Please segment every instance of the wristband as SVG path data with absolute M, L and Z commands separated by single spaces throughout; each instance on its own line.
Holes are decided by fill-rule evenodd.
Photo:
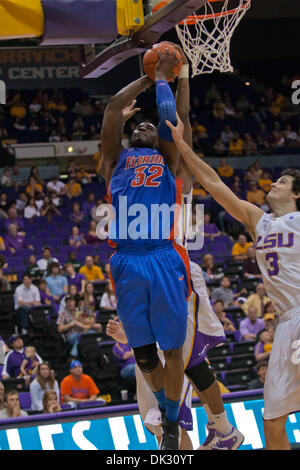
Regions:
M 189 77 L 189 64 L 183 64 L 180 72 L 178 76 L 178 79 L 186 78 L 187 80 Z

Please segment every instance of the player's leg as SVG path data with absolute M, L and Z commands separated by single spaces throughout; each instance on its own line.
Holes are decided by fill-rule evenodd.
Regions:
M 152 254 L 148 261 L 151 265 L 149 281 L 151 286 L 150 295 L 150 321 L 153 332 L 160 347 L 164 352 L 165 361 L 164 374 L 164 385 L 166 405 L 166 414 L 163 423 L 163 436 L 162 449 L 178 449 L 178 420 L 182 387 L 184 375 L 184 367 L 182 355 L 182 347 L 185 341 L 187 320 L 187 299 L 189 295 L 189 262 L 185 250 L 179 254 L 170 242 L 164 249 Z
M 288 417 L 288 413 L 287 415 L 281 417 L 265 420 L 264 418 L 264 430 L 266 446 L 266 450 L 290 450 L 291 446 L 288 439 L 285 427 L 286 421 Z

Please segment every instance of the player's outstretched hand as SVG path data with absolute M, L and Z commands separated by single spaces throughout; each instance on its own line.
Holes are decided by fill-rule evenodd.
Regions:
M 180 52 L 182 59 L 183 66 L 185 64 L 188 64 L 188 60 L 183 50 L 178 44 L 170 42 L 171 41 L 165 41 L 170 44 L 174 47 Z
M 135 108 L 136 100 L 133 100 L 129 105 L 122 110 L 124 122 L 125 122 L 135 115 L 135 114 L 141 110 L 141 108 Z
M 163 54 L 159 51 L 157 51 L 158 57 L 159 55 L 159 60 L 156 66 L 155 71 L 155 79 L 158 80 L 172 81 L 176 78 L 176 74 L 173 73 L 173 71 L 174 67 L 180 63 L 180 59 L 177 59 L 176 50 L 175 52 L 170 54 L 170 53 L 167 47 L 164 54 L 163 52 Z
M 119 342 L 123 344 L 127 344 L 127 339 L 126 334 L 121 323 L 110 319 L 106 327 L 106 333 L 107 335 L 112 337 L 114 340 Z
M 183 140 L 184 125 L 183 124 L 179 117 L 178 113 L 176 113 L 177 119 L 177 125 L 175 126 L 169 121 L 167 120 L 165 121 L 172 133 L 173 140 L 175 143 Z

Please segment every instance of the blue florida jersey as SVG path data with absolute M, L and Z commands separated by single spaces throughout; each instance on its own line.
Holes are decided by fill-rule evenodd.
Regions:
M 152 248 L 161 245 L 166 241 L 175 238 L 177 233 L 177 220 L 179 216 L 182 190 L 182 180 L 172 175 L 164 159 L 156 149 L 144 148 L 130 148 L 122 151 L 120 155 L 115 169 L 112 175 L 108 192 L 110 203 L 113 207 L 111 216 L 112 220 L 110 227 L 109 243 L 113 246 L 119 246 L 138 247 L 143 249 Z

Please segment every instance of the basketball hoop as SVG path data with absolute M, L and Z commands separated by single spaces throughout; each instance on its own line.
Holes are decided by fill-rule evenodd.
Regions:
M 231 64 L 230 55 L 230 41 L 235 30 L 241 20 L 251 5 L 251 0 L 208 0 L 201 10 L 204 13 L 190 15 L 176 26 L 177 34 L 185 53 L 191 62 L 192 68 L 192 77 L 200 74 L 211 73 L 215 70 L 222 72 L 232 72 L 233 68 Z

